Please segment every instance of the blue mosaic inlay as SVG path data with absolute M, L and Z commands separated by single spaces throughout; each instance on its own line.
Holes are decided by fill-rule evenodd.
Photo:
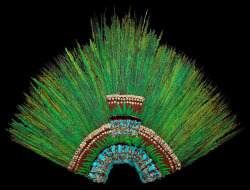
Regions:
M 108 148 L 104 149 L 98 156 L 96 160 L 93 162 L 91 171 L 89 173 L 89 177 L 92 181 L 100 183 L 102 182 L 104 183 L 107 181 L 110 171 L 116 163 L 117 164 L 123 164 L 125 163 L 136 168 L 136 169 L 139 174 L 140 178 L 143 183 L 150 182 L 151 182 L 157 179 L 160 179 L 161 175 L 160 171 L 158 169 L 151 158 L 148 155 L 142 148 L 138 148 L 134 146 L 122 145 L 118 144 L 120 145 L 113 145 Z
M 141 124 L 142 123 L 135 120 L 111 120 L 110 125 L 111 131 L 110 133 L 112 136 L 123 135 L 138 136 L 139 127 Z

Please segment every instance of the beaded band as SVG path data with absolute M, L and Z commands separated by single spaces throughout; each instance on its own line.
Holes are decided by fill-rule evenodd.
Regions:
M 131 104 L 131 109 L 133 109 L 134 114 L 137 110 L 140 115 L 144 101 L 145 98 L 140 96 L 128 95 L 121 95 L 115 94 L 113 95 L 107 95 L 106 98 L 111 112 L 118 104 L 119 104 L 122 109 L 123 107 L 124 102 L 128 108 Z
M 162 139 L 152 130 L 148 128 L 141 125 L 139 125 L 138 130 L 138 136 L 142 136 L 143 140 L 156 147 L 157 151 L 158 152 L 164 156 L 163 161 L 172 169 L 168 170 L 172 173 L 176 171 L 181 169 L 181 165 L 176 156 L 172 150 L 163 139 Z M 112 132 L 110 123 L 109 123 L 102 126 L 91 133 L 85 138 L 76 151 L 68 167 L 68 170 L 73 172 L 77 172 L 83 161 L 86 157 L 88 153 L 88 149 L 89 149 L 94 146 L 96 141 L 100 140 L 104 137 L 107 137 Z
M 152 130 L 141 125 L 141 119 L 139 118 L 144 101 L 144 97 L 131 95 L 119 95 L 116 94 L 112 95 L 107 95 L 107 101 L 111 112 L 110 123 L 104 125 L 92 132 L 85 138 L 76 151 L 67 169 L 75 173 L 81 170 L 81 166 L 88 165 L 87 168 L 91 166 L 90 170 L 86 169 L 82 170 L 85 174 L 87 170 L 89 179 L 95 182 L 105 182 L 109 172 L 113 164 L 122 163 L 127 163 L 136 167 L 142 181 L 145 182 L 153 181 L 161 177 L 161 171 L 164 173 L 171 173 L 181 169 L 181 165 L 176 156 L 166 142 L 162 139 Z M 94 154 L 92 166 L 87 161 L 91 158 L 87 157 L 92 154 L 91 150 L 96 150 L 98 146 L 97 142 L 103 144 L 110 135 L 112 139 L 121 136 L 127 136 L 135 138 L 140 138 L 140 142 L 146 143 L 148 147 L 155 147 L 156 155 L 162 155 L 162 161 L 160 162 L 155 158 L 157 163 L 154 162 L 143 149 L 134 146 L 119 144 L 114 144 L 110 147 L 103 147 L 103 149 L 98 149 L 98 154 L 96 159 Z M 125 152 L 130 149 L 143 151 L 143 157 L 138 157 L 138 154 Z M 119 149 L 123 149 L 125 153 L 121 153 Z M 159 170 L 158 162 L 161 165 L 161 170 Z M 156 169 L 150 169 L 151 166 Z M 116 151 L 118 155 L 115 155 Z M 112 153 L 113 148 L 114 152 Z

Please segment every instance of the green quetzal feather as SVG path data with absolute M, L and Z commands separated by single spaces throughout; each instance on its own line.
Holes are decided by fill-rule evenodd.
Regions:
M 194 62 L 189 60 L 185 55 L 177 53 L 174 49 L 160 43 L 161 37 L 153 30 L 148 29 L 149 22 L 146 17 L 137 23 L 129 14 L 120 20 L 117 16 L 113 16 L 109 26 L 104 18 L 101 24 L 94 20 L 92 22 L 92 38 L 87 45 L 77 44 L 73 50 L 66 49 L 65 54 L 57 56 L 54 64 L 47 65 L 42 71 L 41 75 L 33 79 L 30 92 L 25 95 L 26 99 L 24 104 L 19 106 L 20 112 L 16 114 L 12 122 L 12 128 L 8 131 L 12 133 L 13 140 L 58 164 L 62 166 L 67 167 L 79 145 L 88 134 L 102 125 L 108 123 L 110 114 L 105 96 L 109 94 L 129 94 L 146 97 L 140 117 L 143 125 L 155 131 L 173 150 L 183 167 L 188 165 L 217 147 L 237 133 L 236 115 L 232 115 L 223 97 L 205 78 Z

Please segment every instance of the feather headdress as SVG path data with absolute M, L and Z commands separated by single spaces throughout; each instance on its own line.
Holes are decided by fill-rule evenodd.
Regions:
M 148 30 L 148 18 L 141 18 L 138 23 L 129 14 L 120 20 L 116 15 L 112 17 L 110 26 L 104 18 L 100 24 L 96 20 L 92 20 L 92 38 L 88 44 L 83 46 L 77 43 L 77 47 L 70 51 L 66 49 L 65 53 L 56 57 L 56 64 L 52 64 L 43 69 L 41 75 L 33 80 L 29 94 L 25 94 L 26 102 L 19 107 L 20 113 L 16 114 L 10 130 L 13 140 L 73 172 L 80 174 L 96 182 L 106 182 L 108 175 L 114 164 L 126 163 L 136 168 L 142 181 L 147 182 L 162 178 L 169 174 L 189 165 L 199 158 L 205 155 L 238 133 L 235 116 L 231 114 L 221 94 L 206 80 L 200 70 L 185 55 L 177 53 L 174 49 L 160 43 L 161 35 L 159 36 L 152 30 Z

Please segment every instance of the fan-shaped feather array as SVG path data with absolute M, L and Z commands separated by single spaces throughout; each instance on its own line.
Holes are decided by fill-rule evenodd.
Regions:
M 148 29 L 148 18 L 142 18 L 138 22 L 129 14 L 120 20 L 117 16 L 113 16 L 109 25 L 104 17 L 101 23 L 92 20 L 92 38 L 87 45 L 78 45 L 72 50 L 66 50 L 64 54 L 57 56 L 54 64 L 47 65 L 38 77 L 32 79 L 30 92 L 25 95 L 26 99 L 24 104 L 18 107 L 20 111 L 13 120 L 11 130 L 13 140 L 58 164 L 76 172 L 99 182 L 105 182 L 111 168 L 111 164 L 128 163 L 136 167 L 143 182 L 152 181 L 156 178 L 160 178 L 170 173 L 170 165 L 176 169 L 190 165 L 194 161 L 214 149 L 237 133 L 235 118 L 231 113 L 221 94 L 206 80 L 200 70 L 185 55 L 177 53 L 174 49 L 160 43 L 161 36 L 157 35 L 154 30 Z M 120 104 L 119 101 L 110 102 L 113 96 L 121 96 L 121 101 L 124 95 L 131 95 Z M 97 139 L 87 146 L 90 140 L 96 133 L 105 134 L 102 139 Z M 119 133 L 112 132 L 112 124 L 118 129 Z M 86 152 L 85 158 L 81 157 L 80 151 Z M 111 109 L 110 105 L 114 103 L 114 109 Z M 125 126 L 124 131 L 118 127 Z M 140 106 L 133 108 L 133 104 Z M 117 125 L 116 121 L 122 122 Z M 99 177 L 93 176 L 98 173 Z M 132 120 L 137 122 L 131 124 Z M 145 141 L 144 137 L 150 139 Z M 152 140 L 154 136 L 157 140 Z M 100 162 L 104 162 L 99 167 Z M 119 153 L 120 157 L 116 157 Z

